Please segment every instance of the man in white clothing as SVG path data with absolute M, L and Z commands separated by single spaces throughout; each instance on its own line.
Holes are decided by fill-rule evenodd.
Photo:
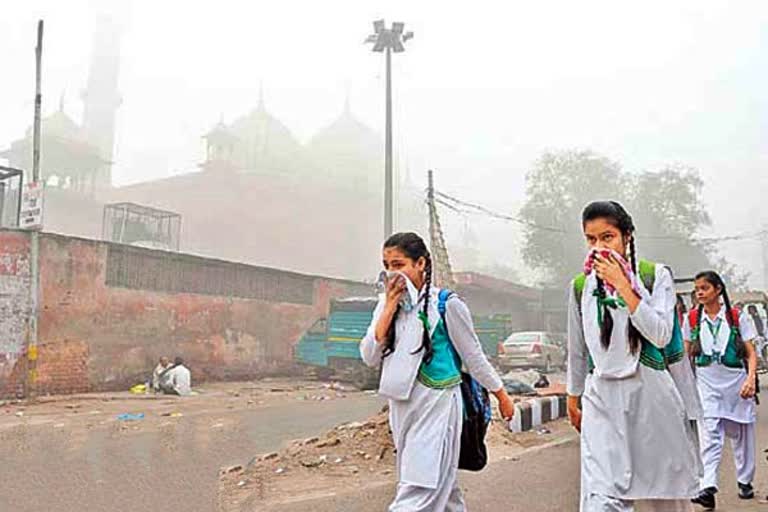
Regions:
M 188 368 L 185 367 L 182 357 L 176 357 L 173 368 L 168 371 L 166 381 L 161 383 L 161 389 L 166 394 L 172 394 L 180 396 L 188 396 L 191 392 L 191 374 Z

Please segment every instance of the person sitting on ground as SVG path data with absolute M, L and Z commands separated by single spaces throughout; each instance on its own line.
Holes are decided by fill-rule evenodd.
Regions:
M 166 394 L 171 394 L 181 396 L 187 396 L 191 394 L 191 373 L 184 365 L 182 357 L 176 357 L 173 366 L 166 374 L 167 377 L 164 382 L 161 382 L 161 389 Z
M 164 356 L 160 357 L 158 365 L 154 368 L 151 385 L 153 392 L 157 392 L 161 391 L 161 382 L 166 379 L 168 373 L 172 366 L 168 357 Z

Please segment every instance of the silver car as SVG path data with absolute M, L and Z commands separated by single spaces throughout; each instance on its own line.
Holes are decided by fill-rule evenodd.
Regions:
M 565 338 L 561 334 L 537 331 L 512 333 L 504 342 L 499 344 L 498 351 L 498 365 L 504 371 L 522 368 L 533 368 L 538 369 L 546 373 L 551 371 L 555 368 L 564 368 L 566 364 Z

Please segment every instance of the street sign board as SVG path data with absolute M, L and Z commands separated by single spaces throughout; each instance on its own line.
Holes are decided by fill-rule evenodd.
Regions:
M 41 230 L 43 226 L 43 196 L 44 184 L 39 183 L 30 183 L 24 184 L 22 195 L 22 201 L 19 225 L 20 229 L 35 230 Z

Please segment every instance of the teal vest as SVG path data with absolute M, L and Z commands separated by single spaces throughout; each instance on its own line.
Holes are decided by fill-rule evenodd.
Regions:
M 683 337 L 678 318 L 676 313 L 674 317 L 672 338 L 663 350 L 659 348 L 644 338 L 641 340 L 640 363 L 649 368 L 662 371 L 668 369 L 669 365 L 679 362 L 684 358 L 685 354 Z M 638 272 L 641 281 L 649 293 L 653 293 L 655 281 L 656 264 L 645 260 L 640 260 Z M 575 297 L 581 315 L 581 300 L 586 282 L 586 275 L 581 273 L 574 280 L 573 284 Z M 588 358 L 589 372 L 593 371 L 595 366 L 590 353 Z
M 709 366 L 715 362 L 719 362 L 725 366 L 731 368 L 744 368 L 744 361 L 738 355 L 735 341 L 738 327 L 733 326 L 730 331 L 730 335 L 724 355 L 711 355 L 701 354 L 695 358 L 695 362 L 696 366 L 701 367 Z M 699 318 L 699 325 L 692 327 L 691 335 L 692 341 L 698 341 L 700 337 L 700 329 L 702 324 L 708 320 Z M 721 320 L 726 323 L 727 327 L 727 321 Z
M 462 382 L 461 372 L 462 362 L 450 339 L 443 319 L 441 318 L 432 336 L 433 356 L 429 364 L 422 363 L 419 370 L 418 377 L 419 382 L 430 388 L 437 389 L 445 389 L 456 385 Z

